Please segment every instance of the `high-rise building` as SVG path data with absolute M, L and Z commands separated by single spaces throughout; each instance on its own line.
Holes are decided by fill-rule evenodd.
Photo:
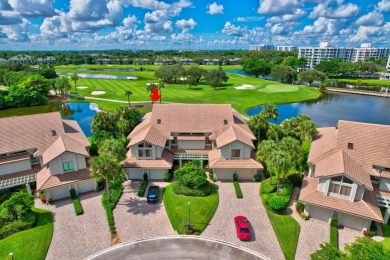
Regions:
M 344 61 L 348 62 L 367 61 L 368 57 L 372 57 L 376 59 L 389 56 L 390 52 L 390 48 L 375 48 L 370 46 L 372 45 L 368 43 L 364 43 L 358 48 L 349 48 L 332 46 L 326 42 L 321 42 L 320 46 L 314 47 L 300 47 L 299 50 L 298 58 L 307 58 L 307 63 L 303 70 L 310 70 L 312 69 L 321 62 L 325 60 L 329 60 L 335 58 L 340 58 Z
M 293 46 L 279 46 L 263 44 L 259 44 L 261 45 L 250 45 L 249 51 L 250 50 L 255 51 L 268 50 L 285 51 L 290 51 L 297 50 L 297 47 Z
M 385 75 L 385 79 L 389 80 L 390 78 L 390 55 L 388 58 L 387 66 L 386 64 L 386 69 L 387 71 Z

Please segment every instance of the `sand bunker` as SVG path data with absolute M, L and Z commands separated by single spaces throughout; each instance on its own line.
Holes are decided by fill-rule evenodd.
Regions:
M 247 84 L 243 84 L 243 85 L 235 87 L 235 89 L 243 90 L 248 89 L 255 89 L 255 86 Z
M 92 90 L 91 95 L 101 95 L 107 93 L 104 91 L 93 91 Z
M 80 89 L 87 89 L 89 87 L 83 86 L 80 86 L 76 88 Z

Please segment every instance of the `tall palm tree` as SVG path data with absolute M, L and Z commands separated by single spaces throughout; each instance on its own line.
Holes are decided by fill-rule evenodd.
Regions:
M 127 90 L 126 90 L 124 94 L 125 95 L 126 95 L 128 99 L 128 103 L 129 107 L 131 106 L 130 101 L 130 95 L 134 94 L 131 92 L 133 91 Z
M 299 142 L 299 141 L 292 137 L 284 137 L 280 142 L 279 144 L 282 151 L 285 151 L 288 155 L 288 157 L 291 162 L 291 164 L 293 164 L 297 162 L 301 152 L 301 146 Z M 285 177 L 286 171 L 285 173 L 284 171 L 283 180 Z
M 74 74 L 71 76 L 71 80 L 74 82 L 76 93 L 78 93 L 77 87 L 76 84 L 79 78 L 77 75 L 78 74 Z
M 288 155 L 288 153 L 280 149 L 275 149 L 277 150 L 273 150 L 269 156 L 268 160 L 270 164 L 269 166 L 272 170 L 272 171 L 276 173 L 277 177 L 277 194 L 279 193 L 280 181 L 280 176 L 282 173 L 285 177 L 285 173 L 290 169 L 291 165 L 291 161 Z
M 269 160 L 271 152 L 277 149 L 277 144 L 272 140 L 264 140 L 258 145 L 257 154 L 257 160 L 261 161 L 261 162 L 265 163 L 267 171 L 269 172 L 273 170 L 273 168 L 269 167 L 272 165 L 272 161 Z M 272 173 L 270 173 L 270 184 L 272 184 Z

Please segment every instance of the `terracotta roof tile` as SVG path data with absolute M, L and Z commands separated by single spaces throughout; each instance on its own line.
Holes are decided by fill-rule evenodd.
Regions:
M 253 142 L 251 141 L 255 138 L 251 138 L 244 130 L 237 126 L 233 125 L 232 125 L 228 128 L 221 134 L 216 138 L 216 143 L 218 148 L 219 148 L 235 141 L 239 141 L 253 148 L 254 148 Z
M 0 165 L 3 164 L 19 161 L 24 160 L 29 160 L 30 158 L 30 157 L 29 153 L 25 152 L 27 153 L 18 154 L 4 157 L 0 157 Z
M 174 159 L 174 154 L 169 151 L 165 149 L 162 154 L 161 158 L 154 160 L 138 160 L 131 155 L 131 150 L 128 151 L 126 160 L 125 160 L 121 163 L 122 167 L 129 168 L 146 168 L 165 169 L 169 169 L 172 167 L 173 157 Z
M 63 174 L 53 175 L 51 175 L 50 170 L 48 167 L 44 167 L 37 175 L 37 189 L 38 191 L 43 190 L 45 190 L 56 187 L 84 180 L 91 179 L 89 167 L 78 171 L 67 172 Z
M 252 158 L 248 159 L 226 160 L 228 159 L 221 158 L 220 150 L 216 149 L 208 152 L 209 162 L 209 168 L 220 169 L 232 169 L 236 168 L 237 169 L 264 169 L 263 165 L 259 162 Z
M 313 205 L 322 207 L 357 216 L 381 222 L 383 222 L 382 216 L 375 198 L 374 192 L 365 189 L 363 200 L 357 201 L 352 202 L 345 199 L 328 196 L 324 196 L 323 192 L 317 190 L 318 179 L 305 176 L 300 194 L 299 200 L 306 203 Z
M 131 140 L 127 147 L 137 144 L 143 141 L 145 141 L 151 144 L 162 147 L 165 147 L 167 137 L 162 134 L 156 127 L 152 125 L 153 126 L 149 126 L 146 128 L 133 138 Z

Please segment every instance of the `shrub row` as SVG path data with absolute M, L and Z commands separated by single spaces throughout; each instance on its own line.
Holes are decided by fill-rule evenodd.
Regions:
M 107 193 L 106 191 L 103 193 L 102 202 L 104 208 L 106 212 L 106 215 L 108 222 L 111 234 L 116 236 L 116 230 L 115 223 L 113 215 L 113 212 L 112 212 L 120 198 L 122 193 L 123 187 L 124 186 L 119 186 L 121 187 L 114 187 L 110 188 L 111 202 L 108 201 Z
M 338 223 L 338 219 L 337 217 L 333 217 L 331 218 L 330 229 L 330 245 L 338 249 L 339 248 L 338 241 L 338 227 L 337 229 Z
M 207 184 L 198 189 L 189 188 L 185 186 L 180 184 L 179 182 L 175 182 L 172 189 L 175 194 L 183 195 L 188 196 L 206 196 L 210 194 L 211 190 L 211 185 L 208 181 Z
M 169 172 L 167 174 L 166 172 L 163 176 L 163 180 L 166 182 L 170 182 L 172 180 L 173 176 L 173 174 Z
M 287 179 L 281 181 L 278 194 L 276 194 L 276 187 L 277 189 L 276 179 L 274 179 L 272 184 L 269 183 L 270 179 L 265 179 L 261 184 L 260 189 L 260 193 L 263 204 L 266 208 L 274 212 L 278 212 L 279 213 L 284 211 L 287 207 L 289 203 L 292 194 L 293 186 L 291 182 Z
M 243 197 L 243 195 L 239 184 L 238 181 L 233 181 L 235 191 L 236 195 L 236 196 L 238 199 L 242 199 Z
M 37 217 L 35 213 L 31 211 L 31 213 L 25 216 L 10 223 L 3 225 L 1 225 L 0 232 L 0 240 L 5 238 L 15 233 L 31 228 L 36 225 L 37 221 Z
M 259 174 L 255 174 L 254 177 L 254 181 L 256 182 L 260 182 L 261 180 L 261 175 Z
M 77 195 L 76 196 L 76 192 L 75 189 L 72 189 L 68 192 L 70 192 L 70 197 L 71 195 L 72 202 L 74 206 L 75 212 L 77 216 L 83 214 L 83 209 L 81 205 L 80 201 Z
M 301 187 L 302 185 L 303 178 L 303 174 L 301 173 L 292 173 L 287 176 L 287 177 L 293 185 L 293 186 L 297 187 Z
M 138 191 L 138 197 L 143 197 L 146 191 L 146 189 L 148 185 L 148 180 L 143 180 L 140 187 Z

